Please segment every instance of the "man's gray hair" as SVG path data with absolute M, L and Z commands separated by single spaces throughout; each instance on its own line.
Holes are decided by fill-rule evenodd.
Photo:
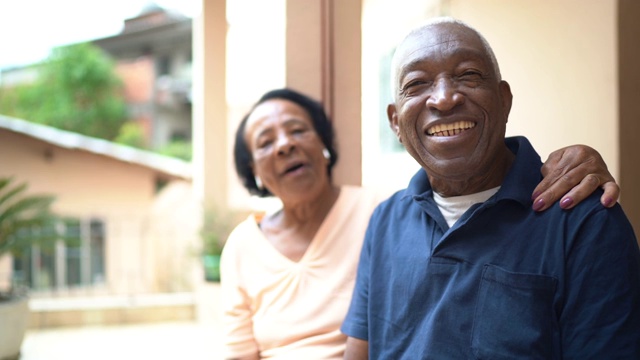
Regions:
M 477 35 L 490 59 L 497 81 L 501 81 L 501 72 L 495 55 L 490 45 L 483 35 L 474 28 L 460 20 L 450 17 L 437 17 L 430 19 L 418 27 L 409 32 L 404 38 L 400 44 L 404 43 L 407 39 L 423 32 L 428 27 L 440 24 L 454 24 L 469 29 Z M 391 64 L 391 75 L 392 95 L 395 100 L 397 94 L 397 90 L 399 86 L 397 76 L 397 49 L 393 56 Z

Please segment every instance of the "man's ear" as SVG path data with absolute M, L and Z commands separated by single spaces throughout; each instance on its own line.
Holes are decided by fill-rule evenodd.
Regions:
M 399 142 L 402 143 L 402 140 L 400 134 L 397 114 L 396 110 L 396 106 L 393 102 L 387 106 L 387 114 L 389 122 L 390 127 L 395 134 L 398 139 Z
M 503 109 L 503 113 L 504 113 L 507 120 L 508 122 L 508 118 L 512 104 L 513 96 L 511 92 L 510 86 L 506 81 L 502 80 L 499 85 L 499 89 L 501 96 L 501 100 Z

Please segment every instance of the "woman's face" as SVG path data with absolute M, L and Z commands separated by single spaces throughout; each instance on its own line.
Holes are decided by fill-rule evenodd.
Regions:
M 321 190 L 329 183 L 327 168 L 330 161 L 324 158 L 322 151 L 325 147 L 315 130 L 310 115 L 301 107 L 295 103 L 284 99 L 271 99 L 257 106 L 249 116 L 245 129 L 245 139 L 253 158 L 252 168 L 255 175 L 260 177 L 264 186 L 273 194 L 283 200 L 300 200 Z

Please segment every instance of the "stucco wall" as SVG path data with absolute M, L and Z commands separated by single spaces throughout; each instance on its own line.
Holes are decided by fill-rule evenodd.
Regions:
M 582 1 L 578 0 L 548 1 L 522 0 L 518 1 L 498 0 L 481 0 L 475 1 L 451 0 L 449 10 L 451 15 L 469 22 L 485 35 L 492 45 L 501 65 L 503 76 L 511 85 L 514 96 L 514 104 L 507 130 L 508 134 L 524 134 L 531 140 L 544 159 L 552 150 L 571 144 L 580 143 L 592 146 L 601 153 L 610 171 L 622 187 L 620 202 L 637 232 L 640 227 L 640 193 L 635 186 L 640 178 L 637 164 L 640 160 L 640 150 L 636 138 L 639 132 L 640 107 L 637 102 L 640 89 L 637 67 L 640 50 L 637 39 L 639 28 L 637 18 L 640 13 L 640 6 L 633 0 Z
M 500 0 L 484 0 L 476 1 L 450 0 L 449 15 L 462 19 L 478 29 L 488 40 L 497 56 L 504 79 L 510 83 L 515 98 L 507 130 L 508 134 L 524 134 L 531 140 L 544 159 L 552 150 L 568 145 L 578 143 L 587 144 L 597 149 L 603 156 L 614 176 L 619 176 L 618 125 L 617 47 L 616 1 L 586 1 L 576 0 L 550 1 L 522 0 L 518 1 Z
M 16 135 L 0 130 L 0 175 L 15 175 L 20 179 L 29 180 L 29 189 L 34 192 L 51 192 L 57 195 L 55 210 L 60 213 L 72 215 L 109 216 L 114 215 L 126 217 L 146 211 L 154 195 L 154 174 L 151 170 L 81 151 L 74 151 L 52 146 L 40 141 L 21 135 Z
M 582 143 L 596 148 L 602 155 L 614 177 L 619 178 L 620 170 L 618 129 L 617 36 L 616 1 L 586 1 L 574 0 L 552 1 L 522 0 L 400 0 L 396 3 L 379 0 L 366 0 L 363 18 L 363 111 L 364 183 L 375 185 L 385 182 L 396 187 L 406 186 L 407 180 L 417 169 L 415 161 L 405 154 L 380 153 L 375 140 L 379 131 L 391 131 L 385 128 L 378 130 L 370 126 L 384 109 L 379 102 L 380 93 L 389 89 L 379 89 L 382 56 L 390 54 L 408 30 L 432 17 L 446 15 L 461 19 L 477 29 L 485 36 L 495 51 L 504 78 L 511 84 L 514 100 L 506 135 L 526 135 L 532 142 L 544 160 L 554 150 L 568 145 Z M 396 174 L 391 179 L 388 173 Z

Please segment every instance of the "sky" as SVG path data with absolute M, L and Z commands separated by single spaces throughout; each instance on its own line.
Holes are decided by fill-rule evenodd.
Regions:
M 125 19 L 137 16 L 146 5 L 153 2 L 148 0 L 0 0 L 0 69 L 30 64 L 45 59 L 53 47 L 106 37 L 118 34 L 123 28 Z M 155 0 L 156 4 L 165 8 L 174 9 L 188 16 L 192 17 L 196 15 L 202 0 Z

